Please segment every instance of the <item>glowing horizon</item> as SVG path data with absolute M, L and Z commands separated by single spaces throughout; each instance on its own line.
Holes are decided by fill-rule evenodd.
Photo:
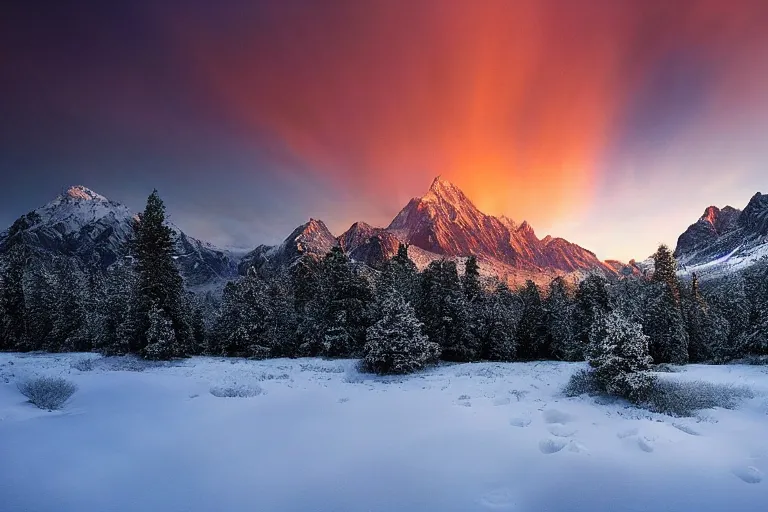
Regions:
M 13 79 L 0 83 L 6 101 L 0 168 L 13 179 L 15 192 L 2 192 L 4 222 L 29 208 L 41 180 L 55 181 L 57 187 L 80 182 L 135 207 L 147 189 L 160 188 L 179 224 L 195 236 L 220 244 L 254 245 L 279 241 L 307 217 L 322 218 L 336 235 L 358 220 L 385 227 L 410 197 L 422 195 L 437 174 L 458 185 L 483 213 L 530 221 L 538 236 L 557 235 L 595 252 L 602 259 L 644 259 L 662 242 L 674 247 L 677 236 L 710 205 L 743 207 L 764 182 L 768 153 L 763 134 L 768 131 L 768 7 L 761 0 L 664 2 L 566 1 L 340 1 L 331 3 L 285 2 L 234 3 L 213 9 L 205 2 L 192 2 L 183 10 L 151 2 L 86 10 L 63 6 L 49 20 L 19 6 L 7 17 Z

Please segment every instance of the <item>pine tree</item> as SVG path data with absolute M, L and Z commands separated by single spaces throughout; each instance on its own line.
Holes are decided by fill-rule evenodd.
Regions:
M 519 299 L 509 289 L 505 283 L 499 283 L 493 293 L 482 304 L 482 309 L 480 315 L 480 326 L 478 338 L 480 345 L 480 352 L 479 356 L 481 360 L 510 361 L 515 360 L 517 353 L 517 329 L 522 313 L 522 309 Z
M 480 280 L 479 266 L 475 256 L 472 255 L 467 258 L 465 265 L 465 271 L 462 277 L 462 287 L 466 298 L 469 303 L 474 302 L 482 296 L 482 290 Z
M 39 216 L 33 212 L 18 218 L 9 229 L 3 244 L 5 255 L 0 264 L 0 310 L 2 314 L 0 326 L 0 350 L 22 350 L 29 349 L 27 345 L 29 338 L 27 331 L 25 284 L 25 272 L 29 256 L 29 251 L 23 240 L 24 231 L 39 221 Z
M 607 280 L 601 275 L 593 273 L 580 282 L 576 294 L 576 303 L 574 315 L 575 319 L 575 332 L 581 351 L 585 350 L 590 341 L 595 326 L 601 327 L 605 318 L 612 310 Z
M 54 295 L 52 328 L 49 337 L 49 341 L 56 350 L 50 351 L 75 351 L 80 352 L 92 350 L 92 340 L 88 330 L 86 310 L 86 299 L 87 291 L 85 287 L 87 280 L 86 276 L 72 259 L 60 258 L 54 263 L 53 272 L 53 291 Z
M 517 350 L 517 357 L 524 360 L 546 359 L 550 357 L 544 311 L 538 286 L 532 281 L 528 280 L 520 293 L 522 304 L 522 315 L 518 326 L 516 338 L 518 343 Z
M 373 298 L 369 283 L 358 271 L 349 259 L 339 247 L 334 247 L 323 259 L 315 277 L 316 285 L 310 300 L 303 305 L 303 318 L 298 332 L 303 341 L 300 350 L 305 355 L 321 355 L 329 357 L 349 357 L 359 355 L 362 351 L 365 340 L 365 333 L 369 323 L 369 307 Z
M 685 364 L 688 360 L 688 335 L 679 302 L 668 285 L 663 282 L 649 283 L 644 314 L 643 329 L 650 341 L 650 353 L 655 363 Z
M 405 300 L 415 307 L 418 301 L 419 293 L 419 277 L 416 265 L 408 255 L 408 246 L 404 244 L 400 243 L 396 255 L 392 257 L 382 273 L 382 281 L 386 286 L 387 282 L 400 293 Z
M 142 350 L 141 354 L 144 358 L 152 360 L 166 360 L 171 358 L 180 353 L 180 349 L 176 344 L 176 332 L 170 319 L 155 303 L 150 307 L 149 316 L 149 328 L 147 334 L 147 344 Z
M 451 361 L 470 361 L 477 358 L 479 346 L 470 329 L 469 314 L 466 300 L 462 290 L 455 262 L 447 260 L 437 260 L 430 263 L 421 276 L 421 291 L 417 315 L 424 325 L 424 331 L 429 338 L 440 345 L 443 359 Z
M 226 285 L 222 300 L 221 312 L 216 325 L 213 336 L 215 343 L 211 348 L 211 352 L 215 354 L 240 357 L 253 357 L 264 358 L 270 356 L 272 343 L 270 327 L 270 318 L 272 314 L 269 302 L 266 283 L 253 271 L 249 271 L 248 275 L 236 281 L 231 281 Z
M 137 327 L 134 348 L 140 352 L 147 353 L 143 349 L 149 343 L 148 334 L 150 323 L 149 312 L 153 306 L 162 311 L 170 321 L 175 339 L 172 345 L 179 351 L 169 356 L 182 356 L 188 353 L 188 349 L 192 342 L 192 331 L 188 321 L 189 315 L 186 309 L 182 279 L 173 257 L 173 246 L 172 229 L 165 224 L 165 207 L 156 190 L 149 196 L 145 210 L 134 224 L 134 248 L 137 262 L 138 286 L 136 317 Z
M 583 348 L 582 344 L 576 339 L 575 332 L 574 312 L 575 308 L 574 302 L 571 298 L 565 280 L 560 276 L 551 281 L 548 295 L 544 302 L 545 321 L 548 331 L 550 349 L 553 357 L 560 360 L 577 361 L 584 359 Z
M 380 374 L 405 374 L 417 371 L 437 361 L 440 349 L 438 344 L 430 341 L 422 331 L 422 325 L 416 317 L 413 307 L 397 292 L 386 294 L 386 298 L 383 302 L 383 317 L 368 329 L 362 362 L 364 370 Z
M 595 326 L 588 352 L 589 362 L 598 383 L 607 393 L 623 397 L 635 402 L 641 401 L 646 395 L 652 382 L 652 378 L 647 371 L 651 362 L 648 349 L 648 338 L 643 333 L 641 325 L 627 321 L 618 311 L 614 311 L 605 318 L 603 327 Z
M 94 348 L 107 355 L 119 355 L 131 353 L 131 343 L 136 337 L 135 311 L 137 303 L 136 296 L 138 288 L 138 277 L 133 267 L 125 260 L 111 266 L 106 272 L 103 283 L 103 292 L 100 296 L 101 300 L 96 302 L 97 329 L 94 336 Z
M 675 300 L 679 300 L 679 282 L 676 273 L 676 263 L 671 251 L 665 244 L 661 244 L 653 256 L 654 262 L 654 271 L 652 277 L 653 281 L 666 284 L 669 288 Z
M 16 346 L 17 350 L 45 350 L 51 352 L 61 352 L 60 340 L 51 337 L 56 310 L 55 279 L 49 265 L 40 259 L 34 259 L 26 265 L 23 278 L 25 305 L 23 316 L 26 325 L 24 331 L 26 336 L 22 344 Z

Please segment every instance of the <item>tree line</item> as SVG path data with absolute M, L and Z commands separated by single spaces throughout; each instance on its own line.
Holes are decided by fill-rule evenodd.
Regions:
M 99 351 L 108 354 L 137 354 L 150 359 L 165 359 L 200 354 L 261 358 L 309 356 L 361 358 L 364 368 L 375 373 L 409 373 L 437 361 L 525 361 L 549 359 L 577 361 L 625 349 L 618 341 L 641 333 L 642 346 L 632 345 L 633 360 L 659 363 L 722 362 L 747 356 L 768 354 L 768 265 L 763 263 L 703 290 L 695 276 L 681 282 L 672 253 L 662 244 L 655 254 L 652 276 L 632 276 L 610 281 L 596 272 L 574 286 L 560 276 L 543 289 L 531 281 L 515 291 L 502 282 L 491 283 L 481 278 L 476 258 L 468 257 L 460 274 L 455 260 L 435 260 L 420 272 L 402 244 L 394 257 L 376 269 L 355 263 L 337 246 L 319 260 L 304 258 L 288 269 L 254 270 L 227 284 L 220 299 L 187 293 L 172 254 L 172 233 L 165 223 L 165 207 L 155 191 L 135 223 L 128 257 L 104 271 L 82 267 L 73 258 L 32 258 L 21 235 L 34 220 L 22 217 L 10 228 L 0 272 L 0 350 Z

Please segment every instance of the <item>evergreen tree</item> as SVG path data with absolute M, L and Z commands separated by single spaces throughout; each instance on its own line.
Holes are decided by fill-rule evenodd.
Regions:
M 424 324 L 424 331 L 430 339 L 440 345 L 443 359 L 451 361 L 470 361 L 476 359 L 479 347 L 477 341 L 471 334 L 467 304 L 462 289 L 455 262 L 447 260 L 437 260 L 430 263 L 421 276 L 421 294 L 419 302 L 418 317 Z
M 101 300 L 96 303 L 96 315 L 98 319 L 97 328 L 94 338 L 94 347 L 106 355 L 118 355 L 130 353 L 132 348 L 130 342 L 136 338 L 136 329 L 135 320 L 137 316 L 134 312 L 137 304 L 136 295 L 138 288 L 138 277 L 134 269 L 128 262 L 123 261 L 111 266 L 107 271 L 103 282 L 104 292 Z
M 584 359 L 583 346 L 576 338 L 574 316 L 575 305 L 570 296 L 566 282 L 562 277 L 557 277 L 551 282 L 548 295 L 544 302 L 545 321 L 548 331 L 550 351 L 553 357 L 558 360 L 577 361 Z
M 273 341 L 271 336 L 272 332 L 270 328 L 272 316 L 266 284 L 254 271 L 249 271 L 248 275 L 238 280 L 227 283 L 222 300 L 221 313 L 214 331 L 214 341 L 209 350 L 215 354 L 240 357 L 252 357 L 265 358 L 270 356 Z
M 475 256 L 472 255 L 467 258 L 465 265 L 465 271 L 462 277 L 462 285 L 465 296 L 468 302 L 471 304 L 482 297 L 482 290 L 480 280 L 479 266 Z
M 149 313 L 149 328 L 146 336 L 147 342 L 141 353 L 144 358 L 152 360 L 166 360 L 171 358 L 180 353 L 181 349 L 176 344 L 176 332 L 170 319 L 156 304 L 152 304 Z
M 650 295 L 647 300 L 643 325 L 644 331 L 650 338 L 650 353 L 656 363 L 662 363 L 685 364 L 688 360 L 688 334 L 686 330 L 681 308 L 679 285 L 676 273 L 676 263 L 668 247 L 662 244 L 653 256 L 655 265 L 652 280 L 656 285 L 649 287 Z
M 550 357 L 545 320 L 545 315 L 538 286 L 532 281 L 528 280 L 520 293 L 522 304 L 522 315 L 518 327 L 516 336 L 517 342 L 517 357 L 524 360 L 546 359 Z
M 408 246 L 404 244 L 400 243 L 396 255 L 392 257 L 382 272 L 382 281 L 386 286 L 387 284 L 397 290 L 407 302 L 414 306 L 418 303 L 419 293 L 419 277 L 416 265 L 408 255 Z
M 582 352 L 589 343 L 594 329 L 604 325 L 603 321 L 612 309 L 607 280 L 601 275 L 593 273 L 580 282 L 576 293 L 575 318 L 575 333 Z
M 300 350 L 306 355 L 322 355 L 330 357 L 348 357 L 358 355 L 362 352 L 369 316 L 369 307 L 372 300 L 372 294 L 369 283 L 357 270 L 339 247 L 334 247 L 323 259 L 318 269 L 316 287 L 311 299 L 304 306 L 304 313 L 299 331 L 303 341 Z
M 60 258 L 54 263 L 53 272 L 53 320 L 46 350 L 53 351 L 73 351 L 80 352 L 92 350 L 92 340 L 88 328 L 86 311 L 87 291 L 86 287 L 87 279 L 74 260 L 67 258 Z
M 688 336 L 679 302 L 668 285 L 663 282 L 655 282 L 649 284 L 644 313 L 643 329 L 650 341 L 650 353 L 655 363 L 685 364 L 688 360 Z
M 654 262 L 654 271 L 652 277 L 653 281 L 666 284 L 671 292 L 676 302 L 679 298 L 679 282 L 676 273 L 676 263 L 671 251 L 665 244 L 661 244 L 653 256 Z
M 182 356 L 188 353 L 192 341 L 192 331 L 188 322 L 189 316 L 187 311 L 182 279 L 173 257 L 173 246 L 172 229 L 165 224 L 165 207 L 156 190 L 149 196 L 145 210 L 134 224 L 134 249 L 137 262 L 138 286 L 136 318 L 137 328 L 133 346 L 139 352 L 148 353 L 142 349 L 149 343 L 148 333 L 151 326 L 149 313 L 152 307 L 163 311 L 163 315 L 169 319 L 175 340 L 168 345 L 179 351 L 168 356 Z
M 681 298 L 688 337 L 688 343 L 689 361 L 694 362 L 702 362 L 720 358 L 727 341 L 727 325 L 716 309 L 710 307 L 700 290 L 697 274 L 693 273 L 691 277 L 691 283 L 690 290 L 683 294 Z
M 652 382 L 651 378 L 647 371 L 651 362 L 648 349 L 648 338 L 643 334 L 641 325 L 627 321 L 618 311 L 614 311 L 604 318 L 602 327 L 596 326 L 588 351 L 589 362 L 598 383 L 607 393 L 624 397 L 635 402 L 641 401 L 646 395 Z
M 57 352 L 61 351 L 59 340 L 55 340 L 51 338 L 55 314 L 56 298 L 54 293 L 55 279 L 49 266 L 40 259 L 35 259 L 29 262 L 23 276 L 23 284 L 24 288 L 23 295 L 25 300 L 23 318 L 26 324 L 24 331 L 26 336 L 22 344 L 16 346 L 16 350 L 45 350 L 51 352 Z
M 364 370 L 380 374 L 405 374 L 417 371 L 437 361 L 440 349 L 438 344 L 430 341 L 422 331 L 422 325 L 416 317 L 413 307 L 397 292 L 387 293 L 382 306 L 384 316 L 368 329 L 362 362 Z
M 25 270 L 30 252 L 24 243 L 23 237 L 24 231 L 41 220 L 37 214 L 32 212 L 17 219 L 8 230 L 3 245 L 5 255 L 0 264 L 0 310 L 3 314 L 0 318 L 0 350 L 26 350 L 29 338 L 27 331 L 25 285 Z
M 484 360 L 507 361 L 515 360 L 517 353 L 517 330 L 522 311 L 519 299 L 511 292 L 505 283 L 499 283 L 495 290 L 482 304 L 480 315 L 478 338 L 480 349 L 479 357 Z

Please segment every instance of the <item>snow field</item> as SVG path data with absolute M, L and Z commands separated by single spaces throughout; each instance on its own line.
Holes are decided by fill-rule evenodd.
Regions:
M 756 394 L 734 410 L 704 410 L 692 418 L 673 418 L 636 409 L 619 400 L 563 397 L 559 390 L 583 364 L 558 362 L 447 365 L 407 377 L 376 377 L 358 373 L 352 360 L 288 359 L 261 361 L 199 357 L 170 364 L 149 364 L 126 358 L 100 358 L 92 354 L 25 355 L 0 353 L 0 509 L 4 511 L 252 510 L 267 511 L 389 511 L 578 510 L 765 511 L 768 498 L 768 367 L 690 365 L 660 378 L 748 385 Z M 64 376 L 80 388 L 62 411 L 46 412 L 27 404 L 14 383 L 35 375 Z M 93 357 L 93 370 L 80 371 L 78 362 Z

